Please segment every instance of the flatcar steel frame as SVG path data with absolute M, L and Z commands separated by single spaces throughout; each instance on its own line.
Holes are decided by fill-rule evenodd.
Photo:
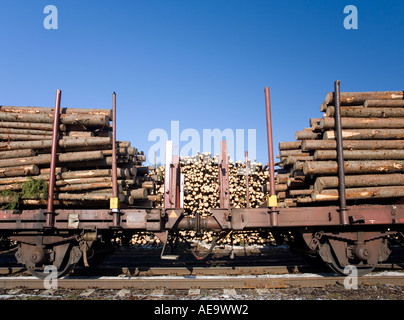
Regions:
M 87 251 L 96 243 L 102 242 L 107 246 L 108 241 L 124 233 L 130 236 L 138 232 L 145 231 L 152 232 L 166 243 L 169 232 L 184 230 L 196 230 L 198 234 L 206 230 L 221 232 L 259 230 L 278 234 L 288 232 L 301 239 L 305 252 L 319 256 L 336 271 L 342 273 L 346 266 L 355 265 L 365 273 L 373 269 L 377 263 L 386 260 L 390 253 L 388 243 L 389 237 L 399 237 L 404 243 L 404 204 L 372 205 L 363 205 L 347 206 L 344 194 L 345 186 L 342 179 L 339 188 L 341 196 L 339 206 L 324 206 L 277 208 L 276 201 L 274 177 L 269 92 L 269 87 L 265 89 L 269 160 L 271 171 L 270 180 L 270 196 L 262 208 L 230 208 L 230 197 L 228 185 L 228 171 L 226 143 L 222 143 L 222 149 L 218 166 L 219 174 L 220 208 L 211 208 L 211 216 L 190 215 L 185 209 L 180 207 L 180 172 L 179 159 L 175 158 L 171 164 L 167 164 L 165 179 L 165 208 L 120 208 L 116 201 L 116 191 L 113 196 L 113 204 L 110 209 L 54 209 L 51 203 L 47 209 L 21 210 L 0 210 L 0 238 L 18 242 L 17 260 L 25 265 L 36 276 L 43 277 L 44 265 L 55 264 L 63 277 L 81 258 L 88 267 Z M 336 104 L 334 108 L 339 109 L 339 80 L 335 85 Z M 337 153 L 342 156 L 341 139 L 337 137 Z M 339 165 L 339 178 L 344 177 L 343 166 Z M 338 121 L 338 112 L 336 112 L 336 131 L 341 131 Z M 53 143 L 51 152 L 56 153 L 57 144 Z M 56 105 L 60 104 L 60 91 L 58 93 Z M 116 126 L 114 121 L 113 133 L 116 137 Z M 338 164 L 343 164 L 343 158 L 339 158 Z M 116 97 L 114 92 L 114 116 Z M 48 201 L 54 197 L 49 193 Z M 54 190 L 51 181 L 50 192 Z

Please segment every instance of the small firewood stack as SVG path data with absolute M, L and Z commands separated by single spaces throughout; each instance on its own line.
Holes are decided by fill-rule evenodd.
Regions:
M 346 200 L 357 203 L 393 203 L 404 196 L 404 102 L 403 91 L 389 91 L 385 92 L 341 92 L 341 114 L 346 193 Z M 295 136 L 296 141 L 279 143 L 280 169 L 276 178 L 277 182 L 287 184 L 284 196 L 280 201 L 279 206 L 311 205 L 316 204 L 320 205 L 337 203 L 338 199 L 337 153 L 334 126 L 334 104 L 333 93 L 329 92 L 320 109 L 324 113 L 322 118 L 310 119 L 310 127 L 296 132 Z
M 112 109 L 90 109 L 62 108 L 60 118 L 54 203 L 55 206 L 87 206 L 105 208 L 109 207 L 108 201 L 112 194 L 112 128 L 110 124 Z M 6 206 L 12 202 L 14 207 L 19 206 L 41 206 L 46 205 L 47 193 L 47 183 L 49 179 L 53 125 L 53 108 L 0 106 L 0 202 Z M 117 170 L 119 198 L 123 205 L 136 205 L 139 200 L 143 206 L 149 193 L 142 185 L 147 179 L 148 168 L 141 165 L 145 160 L 144 154 L 131 146 L 129 141 L 117 141 Z M 31 186 L 31 193 L 24 191 Z

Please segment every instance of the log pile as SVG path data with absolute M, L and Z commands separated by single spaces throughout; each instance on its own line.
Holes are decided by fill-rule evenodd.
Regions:
M 210 153 L 203 153 L 192 156 L 181 158 L 181 173 L 184 174 L 184 207 L 191 214 L 198 212 L 203 216 L 209 216 L 211 213 L 211 208 L 219 208 L 218 166 L 218 156 L 212 157 Z M 246 185 L 245 172 L 246 164 L 240 161 L 234 162 L 230 161 L 229 170 L 230 198 L 231 206 L 235 208 L 246 208 Z M 249 206 L 252 208 L 259 207 L 264 200 L 265 196 L 262 187 L 268 179 L 269 172 L 263 168 L 262 163 L 249 161 L 248 169 L 249 183 Z M 161 182 L 164 178 L 164 166 L 162 166 L 156 169 Z M 159 194 L 164 195 L 164 187 L 162 184 L 158 190 Z M 162 205 L 162 201 L 158 204 Z
M 192 156 L 185 157 L 180 159 L 181 167 L 181 173 L 184 174 L 184 207 L 190 215 L 195 215 L 197 211 L 203 217 L 211 215 L 211 208 L 219 208 L 218 165 L 218 156 L 212 157 L 210 153 L 203 153 Z M 249 208 L 258 208 L 265 200 L 265 195 L 263 187 L 269 178 L 269 171 L 259 162 L 253 161 L 249 161 L 247 166 L 248 170 L 249 194 Z M 246 208 L 246 178 L 245 163 L 238 161 L 234 162 L 230 160 L 229 165 L 230 205 L 235 208 Z M 269 232 L 262 235 L 258 232 L 233 232 L 231 235 L 221 240 L 221 243 L 237 245 L 249 245 L 253 244 L 260 245 L 271 243 L 275 240 Z M 160 198 L 157 205 L 163 206 L 163 202 L 164 188 L 163 184 L 164 178 L 164 165 L 156 169 L 158 178 L 160 185 L 157 189 L 157 193 Z M 211 231 L 205 231 L 201 237 L 201 242 L 210 243 L 218 235 Z M 195 231 L 181 231 L 180 234 L 189 240 L 195 239 Z M 132 241 L 138 244 L 144 243 L 144 239 L 137 238 Z
M 55 206 L 87 206 L 105 208 L 109 207 L 108 201 L 112 196 L 112 128 L 110 124 L 112 109 L 90 109 L 62 108 L 60 118 L 54 203 Z M 53 125 L 53 108 L 0 106 L 0 202 L 5 205 L 10 204 L 10 198 L 16 197 L 18 202 L 13 205 L 37 205 L 41 206 L 46 205 L 46 188 L 39 189 L 39 193 L 21 195 L 21 190 L 29 183 L 43 181 L 46 186 L 49 179 Z M 120 202 L 125 205 L 151 205 L 148 201 L 149 189 L 144 185 L 149 168 L 142 165 L 145 160 L 144 154 L 131 146 L 129 141 L 117 141 L 117 169 L 119 196 Z
M 348 201 L 359 203 L 388 202 L 392 203 L 404 196 L 404 97 L 402 91 L 389 91 L 387 92 L 342 92 L 340 97 L 344 164 L 346 188 L 346 197 Z M 310 128 L 305 128 L 295 134 L 296 141 L 279 143 L 280 169 L 276 177 L 277 185 L 282 185 L 285 190 L 278 193 L 279 205 L 286 207 L 290 206 L 332 203 L 338 201 L 337 153 L 334 126 L 334 115 L 335 111 L 333 93 L 329 92 L 320 108 L 323 113 L 323 117 L 310 119 Z

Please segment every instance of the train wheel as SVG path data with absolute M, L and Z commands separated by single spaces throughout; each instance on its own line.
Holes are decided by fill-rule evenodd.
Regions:
M 339 274 L 344 275 L 348 275 L 350 269 L 344 269 L 348 266 L 352 266 L 356 268 L 358 276 L 362 276 L 367 274 L 373 271 L 376 265 L 370 266 L 363 263 L 363 261 L 350 261 L 349 265 L 342 266 L 337 257 L 331 248 L 330 244 L 327 242 L 321 246 L 320 252 L 320 256 L 322 257 L 324 262 L 330 267 L 330 269 Z
M 57 278 L 63 277 L 69 273 L 81 257 L 81 251 L 79 247 L 68 242 L 63 244 L 51 246 L 44 246 L 21 243 L 16 253 L 16 257 L 19 262 L 25 265 L 28 271 L 33 275 L 41 279 L 46 278 L 50 273 L 55 272 Z

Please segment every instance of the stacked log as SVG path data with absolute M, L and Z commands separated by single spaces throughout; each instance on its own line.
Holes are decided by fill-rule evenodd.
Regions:
M 364 203 L 384 202 L 393 203 L 404 196 L 404 97 L 402 91 L 387 91 L 383 92 L 342 92 L 340 98 L 344 164 L 346 191 L 346 197 L 349 202 Z M 324 202 L 338 203 L 338 172 L 336 144 L 334 126 L 334 117 L 335 111 L 333 93 L 328 93 L 320 108 L 323 113 L 323 117 L 310 119 L 310 127 L 296 132 L 295 136 L 296 141 L 279 143 L 280 169 L 276 178 L 278 183 L 282 180 L 287 186 L 285 193 L 286 197 L 279 202 L 280 206 L 315 205 L 324 205 Z
M 219 208 L 218 166 L 218 156 L 212 157 L 210 153 L 203 153 L 192 156 L 181 158 L 181 173 L 184 174 L 184 208 L 191 214 L 196 214 L 196 212 L 203 216 L 210 216 L 212 208 Z M 230 160 L 229 167 L 230 203 L 233 208 L 245 208 L 247 203 L 246 198 L 246 165 L 241 161 L 234 162 Z M 264 200 L 265 196 L 262 187 L 268 179 L 269 174 L 268 170 L 264 170 L 262 163 L 249 161 L 248 167 L 249 191 L 249 207 L 253 208 L 259 207 Z M 163 182 L 164 176 L 164 166 L 157 168 L 157 174 Z M 158 190 L 159 194 L 164 195 L 164 188 L 162 184 Z
M 108 202 L 112 195 L 112 127 L 110 123 L 112 116 L 112 109 L 91 109 L 63 108 L 61 111 L 58 142 L 56 180 L 54 199 L 54 206 L 87 206 L 105 208 L 109 207 Z M 11 191 L 19 195 L 27 182 L 43 181 L 45 185 L 49 179 L 53 126 L 53 108 L 0 106 L 0 193 L 0 203 L 8 204 Z M 147 180 L 148 167 L 142 166 L 145 159 L 144 153 L 131 146 L 129 141 L 117 141 L 117 171 L 119 195 L 120 202 L 124 205 L 149 205 L 153 204 L 148 200 L 149 191 L 141 185 Z M 29 205 L 45 205 L 47 196 L 43 192 L 18 198 L 20 206 Z
M 209 153 L 205 153 L 184 157 L 180 159 L 181 167 L 181 172 L 184 176 L 184 208 L 190 215 L 194 215 L 198 212 L 202 217 L 211 216 L 211 208 L 219 208 L 218 165 L 218 156 L 213 156 Z M 247 165 L 248 173 L 249 197 L 249 208 L 256 208 L 262 205 L 265 200 L 265 194 L 263 187 L 269 178 L 269 170 L 259 162 L 249 160 Z M 230 205 L 235 208 L 245 208 L 247 204 L 246 197 L 246 164 L 241 161 L 235 161 L 229 160 L 229 176 L 230 198 Z M 272 243 L 274 240 L 270 232 L 263 235 L 258 232 L 232 232 L 231 235 L 221 240 L 221 243 L 236 245 L 260 245 Z M 160 197 L 160 201 L 156 204 L 163 207 L 163 202 L 164 188 L 163 184 L 164 178 L 164 166 L 156 168 L 156 174 L 161 185 L 157 188 L 157 193 Z M 211 231 L 207 231 L 202 234 L 201 241 L 207 243 L 211 243 L 218 235 Z M 189 240 L 194 240 L 196 235 L 194 231 L 181 231 L 180 234 Z M 133 243 L 141 244 L 145 240 L 136 238 Z

